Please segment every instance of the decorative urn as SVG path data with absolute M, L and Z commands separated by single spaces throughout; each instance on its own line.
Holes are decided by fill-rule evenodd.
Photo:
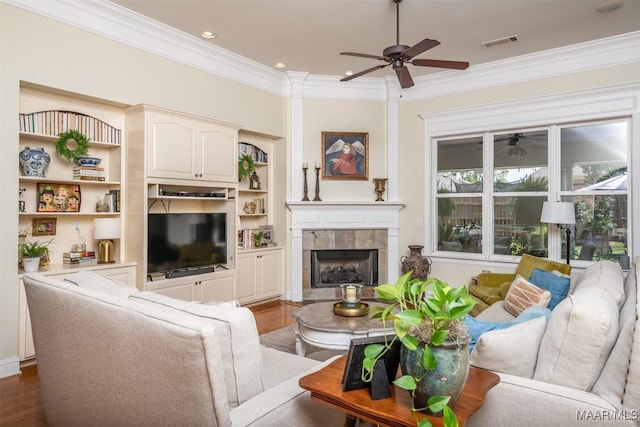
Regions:
M 45 173 L 50 163 L 50 155 L 41 147 L 27 147 L 19 153 L 19 163 L 24 176 L 45 177 Z

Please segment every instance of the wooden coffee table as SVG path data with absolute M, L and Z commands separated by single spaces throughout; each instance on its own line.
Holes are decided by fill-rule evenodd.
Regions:
M 392 325 L 388 322 L 388 329 L 383 328 L 383 322 L 379 319 L 371 319 L 369 314 L 359 317 L 345 317 L 334 314 L 333 309 L 334 302 L 321 302 L 303 306 L 292 315 L 296 322 L 295 330 L 296 334 L 296 354 L 304 356 L 306 352 L 305 345 L 310 344 L 320 348 L 336 350 L 349 350 L 351 338 L 358 338 L 383 335 L 392 331 Z M 376 305 L 385 306 L 385 304 L 367 301 L 370 307 Z
M 442 425 L 442 418 L 413 412 L 411 408 L 411 399 L 408 391 L 392 386 L 392 397 L 383 399 L 372 400 L 369 389 L 363 389 L 344 392 L 341 383 L 346 361 L 346 356 L 342 356 L 323 368 L 299 380 L 299 385 L 303 388 L 310 391 L 312 399 L 316 400 L 325 405 L 338 410 L 347 414 L 347 420 L 358 418 L 383 426 L 389 426 L 416 427 L 415 413 L 419 419 L 426 417 L 434 427 Z M 460 426 L 463 426 L 470 415 L 482 406 L 488 390 L 499 383 L 499 376 L 493 372 L 477 368 L 471 367 L 465 387 L 455 404 L 451 408 L 456 415 Z

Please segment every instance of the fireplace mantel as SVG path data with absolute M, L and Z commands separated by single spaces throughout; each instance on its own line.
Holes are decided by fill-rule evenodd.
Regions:
M 296 301 L 301 301 L 303 297 L 302 282 L 303 259 L 302 258 L 303 251 L 302 234 L 303 230 L 343 229 L 386 229 L 388 238 L 387 261 L 389 281 L 393 282 L 397 279 L 399 270 L 399 251 L 398 246 L 400 221 L 399 212 L 406 204 L 398 202 L 288 202 L 287 206 L 291 213 L 291 229 L 289 245 L 291 260 L 291 300 Z

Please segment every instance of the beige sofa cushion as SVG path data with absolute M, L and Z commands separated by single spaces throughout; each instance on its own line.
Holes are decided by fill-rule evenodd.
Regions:
M 183 313 L 158 307 L 141 306 L 130 300 L 38 274 L 24 275 L 25 290 L 31 314 L 45 411 L 50 426 L 72 426 L 194 425 L 227 426 L 231 424 L 225 388 L 220 379 L 224 374 L 218 361 L 220 357 L 215 330 L 211 323 Z
M 579 290 L 591 287 L 600 287 L 606 290 L 611 296 L 620 308 L 624 302 L 625 297 L 624 288 L 624 278 L 622 270 L 619 264 L 607 260 L 603 260 L 589 266 L 576 281 L 573 291 L 573 293 L 578 292 Z
M 618 331 L 618 307 L 605 289 L 598 287 L 591 287 L 579 290 L 562 301 L 552 312 L 539 350 L 534 379 L 586 391 L 590 391 L 598 377 L 616 340 Z
M 551 293 L 536 286 L 518 274 L 513 281 L 504 299 L 505 302 L 504 307 L 510 314 L 517 316 L 528 307 L 535 306 L 547 307 L 551 298 Z
M 64 281 L 82 288 L 98 291 L 120 298 L 126 299 L 131 295 L 139 292 L 135 287 L 127 285 L 98 273 L 91 271 L 79 271 L 65 278 Z
M 223 363 L 228 400 L 230 407 L 235 407 L 263 391 L 262 376 L 262 367 L 261 349 L 255 319 L 251 311 L 247 308 L 231 307 L 224 305 L 210 305 L 194 303 L 178 300 L 152 292 L 141 292 L 129 298 L 143 305 L 160 306 L 192 315 L 210 322 L 214 325 Z
M 470 361 L 471 365 L 481 368 L 528 378 L 532 378 L 536 365 L 539 347 L 546 328 L 546 317 L 540 317 L 502 329 L 489 331 L 480 335 L 474 348 L 470 355 Z

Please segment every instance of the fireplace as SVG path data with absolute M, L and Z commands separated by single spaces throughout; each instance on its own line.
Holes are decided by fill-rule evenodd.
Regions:
M 360 284 L 366 286 L 373 286 L 378 284 L 378 249 L 332 249 L 328 250 L 310 250 L 311 262 L 311 288 L 315 288 L 336 287 L 343 283 L 347 283 Z
M 311 250 L 323 250 L 376 249 L 378 253 L 378 283 L 394 282 L 398 278 L 400 264 L 398 247 L 399 221 L 399 212 L 405 204 L 395 202 L 287 202 L 288 207 L 291 212 L 291 228 L 289 244 L 291 260 L 291 299 L 296 302 L 311 299 L 334 299 L 337 287 L 311 288 Z M 372 291 L 375 287 L 369 287 Z

